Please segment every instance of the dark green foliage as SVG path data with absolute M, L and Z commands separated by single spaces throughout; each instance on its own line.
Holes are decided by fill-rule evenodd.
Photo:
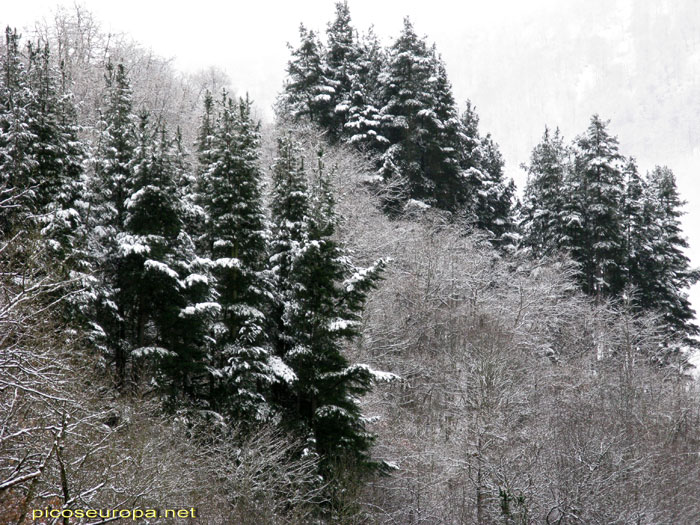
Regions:
M 8 234 L 22 225 L 26 225 L 36 212 L 35 197 L 35 189 L 37 182 L 35 178 L 38 163 L 34 149 L 37 139 L 32 110 L 35 97 L 30 85 L 27 70 L 19 50 L 19 35 L 8 27 L 5 33 L 5 48 L 1 63 L 0 94 L 0 203 L 4 203 L 0 218 L 0 226 L 3 234 Z
M 336 3 L 336 19 L 328 26 L 328 44 L 323 47 L 314 34 L 301 27 L 301 45 L 294 50 L 288 68 L 288 78 L 277 109 L 283 118 L 308 119 L 326 132 L 331 141 L 345 140 L 373 157 L 382 179 L 394 189 L 394 195 L 385 202 L 386 211 L 399 215 L 410 199 L 451 212 L 486 231 L 495 244 L 508 245 L 514 237 L 512 217 L 513 183 L 506 180 L 503 171 L 503 160 L 491 136 L 481 137 L 477 132 L 478 119 L 470 104 L 467 108 L 465 121 L 460 121 L 445 65 L 435 48 L 417 35 L 407 17 L 401 34 L 387 50 L 383 48 L 371 30 L 363 39 L 358 39 L 352 27 L 347 3 Z
M 97 141 L 97 152 L 95 156 L 96 187 L 94 192 L 99 208 L 98 213 L 102 214 L 98 219 L 119 229 L 123 228 L 125 219 L 125 203 L 129 184 L 132 177 L 136 146 L 136 126 L 133 111 L 132 92 L 125 68 L 123 64 L 115 65 L 108 63 L 105 76 L 106 86 L 105 100 L 106 104 L 102 114 L 102 120 L 99 124 L 100 135 Z
M 177 182 L 181 175 L 177 162 L 177 145 L 170 141 L 164 129 L 150 127 L 145 112 L 140 118 L 134 173 L 126 203 L 125 231 L 118 236 L 122 257 L 117 278 L 118 304 L 123 305 L 133 357 L 145 361 L 150 359 L 156 362 L 157 375 L 163 389 L 173 398 L 193 398 L 197 395 L 196 384 L 203 374 L 203 324 L 201 318 L 188 313 L 188 305 L 202 293 L 197 290 L 198 280 L 190 277 L 196 268 L 192 242 L 183 228 L 183 206 L 178 194 Z
M 383 87 L 380 132 L 391 144 L 382 156 L 380 173 L 385 179 L 402 178 L 408 183 L 409 197 L 433 204 L 436 195 L 442 192 L 437 187 L 448 181 L 442 179 L 443 173 L 428 171 L 440 159 L 428 158 L 428 150 L 433 138 L 432 134 L 438 125 L 437 116 L 434 112 L 435 103 L 431 80 L 434 73 L 434 54 L 423 39 L 418 37 L 410 21 L 406 17 L 401 35 L 396 40 L 389 51 L 388 66 L 382 81 Z
M 353 269 L 341 247 L 333 239 L 335 221 L 333 197 L 320 155 L 312 189 L 308 189 L 305 173 L 299 150 L 288 137 L 279 142 L 279 153 L 274 169 L 273 217 L 275 236 L 272 252 L 273 275 L 276 294 L 276 354 L 293 373 L 293 379 L 279 386 L 276 398 L 283 408 L 287 423 L 307 438 L 310 450 L 320 454 L 325 473 L 332 474 L 334 464 L 348 461 L 353 464 L 369 468 L 374 465 L 368 454 L 373 438 L 364 427 L 357 398 L 369 390 L 372 374 L 367 367 L 350 365 L 342 351 L 343 343 L 357 335 L 359 317 L 368 293 L 381 271 L 381 262 L 369 269 Z
M 696 345 L 692 338 L 698 331 L 687 295 L 687 288 L 699 280 L 700 274 L 691 268 L 684 252 L 688 242 L 682 236 L 679 220 L 683 203 L 678 195 L 673 174 L 668 168 L 656 168 L 644 178 L 640 176 L 634 159 L 625 159 L 619 152 L 617 138 L 608 133 L 607 124 L 594 114 L 586 133 L 578 138 L 570 149 L 564 144 L 558 130 L 552 135 L 547 128 L 540 144 L 533 151 L 528 169 L 529 176 L 520 218 L 523 245 L 531 249 L 536 256 L 551 255 L 559 251 L 568 252 L 579 265 L 581 287 L 589 294 L 599 299 L 605 297 L 622 298 L 635 309 L 660 312 L 672 333 L 686 344 Z
M 504 160 L 490 134 L 482 137 L 479 131 L 479 118 L 473 105 L 468 101 L 459 123 L 458 161 L 462 180 L 460 203 L 468 220 L 481 230 L 487 232 L 495 245 L 504 246 L 512 244 L 514 240 L 513 202 L 515 191 L 514 181 L 504 178 Z
M 639 173 L 635 160 L 630 157 L 624 169 L 625 180 L 624 191 L 622 198 L 621 208 L 624 232 L 625 256 L 625 279 L 629 286 L 637 288 L 645 281 L 643 266 L 645 265 L 644 261 L 649 260 L 651 256 L 650 246 L 648 242 L 648 229 L 651 225 L 651 207 L 647 197 L 648 191 L 646 183 Z M 641 304 L 647 301 L 642 300 Z
M 326 68 L 326 78 L 327 86 L 323 89 L 331 95 L 327 106 L 330 112 L 327 116 L 327 122 L 325 126 L 329 132 L 329 139 L 333 141 L 338 139 L 345 134 L 345 126 L 349 119 L 349 113 L 352 101 L 352 89 L 357 74 L 358 60 L 361 52 L 356 41 L 356 34 L 351 24 L 350 12 L 346 1 L 336 3 L 336 19 L 328 26 L 327 33 Z
M 388 140 L 379 133 L 382 88 L 381 88 L 380 77 L 386 61 L 386 53 L 371 27 L 368 32 L 359 42 L 359 52 L 354 65 L 354 75 L 351 80 L 350 101 L 345 128 L 346 140 L 362 151 L 376 154 L 382 151 L 388 144 Z
M 624 286 L 623 270 L 624 258 L 623 229 L 619 205 L 622 199 L 624 177 L 623 172 L 624 160 L 618 149 L 618 139 L 608 133 L 607 124 L 594 114 L 585 134 L 577 138 L 575 145 L 573 170 L 567 181 L 570 197 L 567 208 L 567 234 L 571 241 L 570 247 L 572 255 L 580 264 L 582 286 L 585 292 L 598 297 L 617 294 Z
M 258 126 L 250 116 L 250 101 L 244 99 L 235 104 L 224 92 L 216 120 L 207 137 L 200 137 L 200 144 L 207 144 L 200 151 L 201 176 L 199 198 L 207 220 L 202 246 L 211 268 L 215 310 L 210 357 L 210 405 L 230 415 L 248 420 L 266 418 L 270 413 L 263 393 L 276 379 L 270 364 L 264 327 L 267 286 L 263 274 L 266 249 L 265 223 L 260 185 L 260 174 L 257 161 L 259 135 Z M 204 135 L 211 108 L 206 104 L 202 129 Z
M 278 105 L 277 112 L 280 118 L 296 120 L 306 118 L 325 127 L 329 125 L 332 109 L 333 88 L 329 86 L 325 75 L 324 56 L 324 50 L 315 32 L 306 29 L 302 23 L 299 30 L 300 40 L 299 48 L 291 50 L 292 58 L 287 65 L 287 79 L 285 83 L 283 94 Z
M 551 255 L 566 246 L 565 233 L 565 216 L 566 196 L 565 177 L 569 170 L 569 152 L 558 129 L 552 134 L 546 127 L 542 140 L 532 151 L 529 166 L 524 166 L 528 173 L 528 179 L 525 187 L 519 226 L 522 233 L 522 244 L 532 250 L 536 257 Z
M 93 264 L 101 268 L 91 284 L 92 311 L 89 315 L 94 319 L 93 341 L 102 349 L 108 362 L 114 365 L 117 384 L 122 389 L 127 385 L 127 375 L 133 337 L 128 334 L 127 305 L 118 299 L 120 276 L 122 272 L 121 261 L 133 253 L 139 254 L 146 248 L 139 244 L 120 243 L 117 238 L 125 233 L 126 201 L 132 181 L 137 147 L 135 117 L 132 111 L 132 92 L 124 66 L 120 64 L 115 68 L 110 62 L 106 70 L 105 106 L 102 111 L 93 163 L 94 174 L 90 182 L 90 223 L 91 235 L 89 239 Z
M 0 202 L 11 203 L 3 206 L 0 215 L 0 229 L 4 232 L 41 232 L 43 264 L 67 281 L 71 280 L 70 289 L 74 292 L 84 284 L 86 266 L 84 217 L 87 206 L 83 200 L 82 165 L 85 155 L 85 148 L 79 141 L 75 107 L 65 82 L 63 71 L 53 66 L 48 43 L 27 44 L 25 57 L 19 50 L 19 36 L 8 27 L 0 77 Z
M 684 204 L 677 191 L 675 177 L 672 171 L 666 167 L 657 167 L 647 175 L 646 182 L 647 193 L 645 207 L 646 220 L 640 235 L 643 240 L 644 258 L 639 262 L 641 279 L 632 283 L 638 289 L 640 306 L 660 311 L 668 325 L 684 338 L 684 343 L 698 345 L 689 338 L 698 335 L 699 331 L 694 321 L 695 313 L 688 300 L 687 289 L 700 280 L 700 271 L 691 268 L 689 259 L 685 253 L 688 244 L 682 233 L 680 219 L 683 213 L 681 209 Z

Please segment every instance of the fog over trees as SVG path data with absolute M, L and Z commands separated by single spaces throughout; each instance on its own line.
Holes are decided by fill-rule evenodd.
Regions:
M 686 524 L 700 523 L 700 393 L 691 361 L 700 333 L 687 291 L 700 277 L 690 262 L 681 221 L 685 204 L 672 167 L 662 158 L 646 173 L 620 144 L 615 122 L 596 112 L 578 135 L 568 137 L 551 121 L 522 167 L 528 176 L 520 192 L 508 175 L 498 139 L 483 126 L 476 104 L 455 100 L 446 59 L 408 16 L 390 42 L 353 22 L 350 3 L 338 2 L 324 32 L 299 26 L 270 124 L 261 124 L 252 94 L 240 97 L 220 71 L 186 75 L 123 36 L 110 35 L 84 7 L 61 10 L 26 36 L 7 26 L 0 52 L 0 523 L 34 523 L 35 509 L 61 510 L 44 523 L 95 523 L 79 514 L 86 509 L 197 508 L 198 522 L 216 524 Z

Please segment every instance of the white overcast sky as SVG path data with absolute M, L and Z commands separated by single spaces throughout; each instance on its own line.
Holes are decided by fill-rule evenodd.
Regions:
M 354 24 L 362 32 L 374 23 L 376 33 L 387 43 L 398 33 L 404 16 L 410 16 L 418 33 L 427 35 L 443 55 L 460 107 L 468 97 L 477 107 L 483 131 L 490 131 L 505 156 L 507 171 L 522 189 L 525 175 L 519 167 L 541 136 L 545 125 L 560 127 L 567 140 L 584 131 L 593 112 L 611 120 L 610 131 L 619 137 L 622 154 L 636 157 L 643 172 L 657 164 L 670 166 L 677 175 L 680 191 L 688 203 L 684 220 L 694 266 L 700 266 L 700 29 L 700 2 L 693 0 L 531 0 L 527 1 L 385 0 L 348 0 Z M 237 91 L 249 93 L 264 114 L 270 115 L 269 107 L 280 88 L 288 55 L 286 42 L 296 43 L 298 23 L 323 32 L 334 11 L 334 0 L 277 1 L 265 0 L 228 1 L 88 0 L 79 3 L 93 13 L 106 31 L 128 33 L 138 42 L 164 57 L 173 58 L 180 69 L 194 71 L 215 65 L 228 72 Z M 58 2 L 39 0 L 0 0 L 0 24 L 24 29 L 43 17 L 50 18 Z M 700 311 L 700 285 L 690 292 L 696 309 Z

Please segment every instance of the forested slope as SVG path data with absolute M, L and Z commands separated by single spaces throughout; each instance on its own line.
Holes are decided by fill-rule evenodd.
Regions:
M 324 40 L 302 26 L 299 48 L 293 47 L 275 123 L 261 126 L 249 97 L 233 97 L 220 74 L 184 77 L 124 38 L 107 38 L 84 10 L 63 14 L 34 38 L 23 39 L 8 27 L 2 49 L 0 88 L 0 522 L 31 523 L 33 509 L 195 508 L 200 523 L 558 523 L 695 523 L 700 521 L 700 398 L 687 361 L 698 332 L 685 290 L 699 278 L 682 251 L 686 245 L 678 223 L 683 204 L 668 167 L 640 175 L 599 116 L 568 146 L 558 132 L 546 130 L 528 165 L 529 181 L 520 204 L 493 137 L 479 130 L 476 109 L 470 104 L 459 114 L 440 55 L 406 20 L 400 36 L 387 48 L 370 32 L 358 38 L 346 3 L 339 3 Z

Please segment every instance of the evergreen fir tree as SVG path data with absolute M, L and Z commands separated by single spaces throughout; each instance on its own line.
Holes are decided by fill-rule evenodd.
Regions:
M 570 197 L 565 219 L 573 257 L 580 265 L 581 279 L 584 291 L 598 298 L 605 295 L 616 295 L 624 286 L 624 232 L 619 206 L 621 202 L 624 182 L 622 155 L 618 152 L 618 139 L 608 133 L 607 124 L 594 114 L 586 133 L 576 140 L 573 169 L 567 182 L 570 189 Z
M 216 116 L 212 94 L 207 89 L 203 102 L 203 112 L 200 122 L 197 138 L 195 143 L 197 163 L 194 178 L 186 186 L 193 191 L 182 196 L 187 204 L 186 213 L 187 229 L 190 233 L 196 245 L 198 253 L 208 253 L 206 234 L 206 213 L 204 209 L 206 198 L 210 191 L 207 187 L 207 179 L 202 175 L 213 162 L 214 129 Z
M 334 113 L 333 101 L 335 94 L 335 89 L 327 76 L 325 65 L 325 51 L 315 32 L 306 29 L 302 23 L 299 30 L 300 42 L 298 49 L 291 49 L 292 58 L 289 62 L 287 68 L 287 77 L 282 94 L 278 102 L 277 111 L 278 117 L 295 121 L 306 118 L 310 121 L 319 125 L 322 129 L 329 129 Z
M 432 76 L 430 80 L 433 104 L 431 110 L 434 117 L 427 122 L 428 133 L 425 142 L 424 164 L 427 173 L 433 173 L 436 182 L 434 198 L 441 208 L 449 210 L 458 210 L 463 203 L 465 187 L 464 180 L 460 175 L 459 158 L 460 140 L 460 128 L 459 117 L 452 92 L 452 87 L 447 77 L 445 64 L 433 46 L 432 53 Z
M 428 172 L 425 155 L 427 143 L 433 130 L 438 126 L 434 112 L 435 102 L 433 95 L 431 81 L 433 77 L 433 59 L 431 51 L 423 39 L 419 38 L 415 32 L 410 20 L 406 17 L 402 32 L 389 51 L 387 70 L 382 76 L 383 94 L 383 106 L 381 110 L 381 133 L 391 144 L 382 156 L 380 173 L 385 180 L 397 178 L 404 180 L 408 187 L 410 197 L 431 204 L 440 204 L 435 200 L 436 189 L 441 173 Z
M 292 273 L 295 266 L 297 257 L 302 247 L 308 243 L 309 203 L 308 187 L 299 145 L 288 136 L 278 140 L 277 156 L 272 171 L 272 198 L 270 208 L 273 224 L 273 236 L 271 240 L 269 265 L 272 287 L 275 292 L 271 318 L 271 330 L 276 357 L 284 357 L 294 345 L 294 340 L 290 330 L 290 321 L 286 318 L 287 310 L 293 299 L 293 285 Z
M 380 134 L 381 89 L 380 78 L 381 73 L 385 66 L 386 54 L 372 28 L 368 32 L 359 42 L 359 51 L 351 83 L 350 104 L 345 125 L 345 133 L 349 142 L 357 147 L 362 151 L 378 154 L 386 148 L 389 143 L 387 139 Z
M 110 62 L 106 68 L 106 107 L 103 112 L 101 121 L 98 125 L 99 133 L 95 158 L 95 196 L 97 205 L 93 210 L 98 214 L 97 221 L 119 231 L 123 230 L 125 218 L 125 203 L 128 190 L 128 185 L 132 178 L 136 146 L 136 132 L 135 117 L 133 113 L 132 91 L 124 65 L 119 63 L 115 68 Z
M 276 399 L 284 408 L 287 423 L 306 436 L 309 447 L 321 456 L 324 473 L 330 475 L 337 464 L 349 462 L 363 468 L 376 467 L 368 455 L 373 438 L 367 431 L 362 420 L 357 398 L 369 390 L 372 374 L 367 367 L 350 365 L 342 352 L 343 342 L 357 335 L 359 316 L 363 308 L 367 293 L 377 279 L 381 264 L 365 269 L 352 268 L 344 251 L 332 238 L 336 223 L 332 193 L 320 159 L 313 192 L 308 191 L 305 173 L 298 149 L 289 139 L 281 139 L 279 147 L 279 155 L 274 170 L 274 189 L 272 207 L 276 235 L 273 247 L 273 273 L 278 294 L 277 354 L 293 372 L 293 381 L 284 384 Z
M 124 242 L 122 235 L 125 231 L 126 201 L 132 181 L 137 148 L 135 118 L 132 111 L 132 92 L 124 65 L 120 64 L 115 68 L 110 62 L 106 70 L 106 105 L 102 112 L 93 164 L 94 173 L 90 182 L 90 200 L 91 258 L 100 269 L 91 285 L 89 296 L 93 298 L 93 340 L 105 354 L 108 361 L 114 364 L 117 384 L 121 388 L 126 387 L 131 344 L 128 332 L 127 314 L 128 306 L 119 300 L 119 275 L 122 270 L 120 264 L 125 257 L 144 253 L 148 248 L 140 244 Z
M 487 232 L 495 245 L 505 246 L 513 243 L 512 234 L 514 230 L 513 201 L 515 190 L 514 181 L 506 179 L 503 171 L 504 163 L 498 147 L 489 134 L 482 138 L 478 128 L 479 118 L 473 105 L 468 101 L 459 123 L 459 152 L 458 161 L 462 183 L 460 202 L 467 218 L 480 230 Z
M 195 396 L 195 383 L 203 373 L 203 319 L 189 310 L 202 278 L 191 272 L 195 261 L 193 246 L 183 228 L 183 208 L 177 191 L 177 171 L 175 152 L 163 128 L 152 130 L 148 121 L 148 113 L 143 113 L 140 118 L 133 182 L 129 183 L 129 195 L 126 201 L 125 231 L 117 236 L 120 246 L 138 246 L 138 250 L 125 250 L 118 265 L 116 297 L 124 312 L 132 358 L 156 358 L 156 377 L 164 376 L 164 388 L 173 398 L 183 394 L 190 398 Z
M 262 202 L 258 156 L 259 131 L 250 114 L 250 101 L 242 100 L 236 104 L 224 93 L 218 117 L 214 128 L 210 149 L 206 155 L 202 174 L 204 194 L 200 196 L 207 218 L 207 227 L 205 236 L 206 254 L 211 260 L 211 272 L 213 276 L 217 313 L 214 327 L 210 366 L 211 374 L 210 399 L 212 406 L 230 416 L 247 420 L 264 418 L 268 415 L 269 407 L 264 396 L 265 391 L 277 378 L 270 359 L 264 326 L 265 320 L 264 310 L 267 299 L 267 286 L 264 279 L 264 267 L 266 248 L 266 230 Z
M 533 149 L 529 166 L 524 166 L 528 173 L 528 178 L 525 188 L 519 225 L 523 236 L 523 245 L 531 249 L 536 258 L 567 249 L 564 224 L 564 213 L 566 202 L 566 188 L 564 183 L 568 167 L 568 150 L 558 129 L 552 134 L 546 127 L 541 142 Z
M 328 82 L 327 89 L 321 88 L 331 93 L 330 107 L 332 112 L 328 117 L 327 128 L 331 142 L 338 139 L 345 133 L 345 126 L 349 118 L 349 113 L 352 103 L 352 90 L 355 80 L 360 52 L 356 38 L 356 33 L 351 24 L 351 19 L 347 1 L 335 3 L 336 18 L 327 28 L 327 46 L 325 56 L 325 77 Z
M 84 238 L 86 233 L 82 218 L 86 211 L 86 204 L 83 198 L 84 188 L 82 177 L 85 152 L 78 135 L 77 115 L 73 100 L 66 87 L 64 73 L 54 68 L 51 64 L 48 44 L 34 46 L 28 45 L 29 81 L 34 96 L 28 110 L 32 113 L 31 127 L 34 138 L 33 153 L 36 163 L 31 177 L 34 182 L 33 209 L 50 248 L 51 264 L 62 263 L 64 276 L 72 270 L 84 271 L 85 255 Z
M 552 134 L 546 129 L 542 142 L 533 149 L 530 165 L 525 167 L 529 173 L 520 220 L 524 245 L 530 247 L 537 256 L 546 255 L 556 250 L 568 251 L 579 265 L 582 289 L 595 297 L 623 297 L 638 310 L 654 310 L 662 314 L 668 326 L 687 346 L 696 344 L 692 337 L 698 334 L 686 289 L 700 279 L 700 272 L 690 268 L 688 257 L 683 253 L 688 244 L 682 235 L 679 220 L 683 203 L 678 195 L 673 174 L 668 168 L 655 168 L 645 179 L 640 176 L 634 159 L 625 159 L 619 152 L 617 139 L 609 134 L 606 123 L 594 114 L 586 134 L 577 138 L 573 146 L 573 160 L 558 131 Z
M 698 326 L 694 323 L 695 313 L 688 299 L 687 288 L 700 280 L 700 271 L 691 268 L 689 259 L 683 251 L 689 247 L 682 233 L 680 218 L 683 213 L 681 209 L 685 203 L 679 197 L 673 172 L 667 168 L 658 166 L 647 175 L 647 197 L 651 219 L 646 226 L 646 241 L 650 252 L 643 262 L 643 281 L 638 283 L 640 290 L 640 300 L 643 307 L 655 309 L 663 314 L 665 321 L 683 337 L 686 344 L 697 345 L 691 338 L 699 333 Z
M 624 192 L 621 207 L 624 231 L 625 279 L 626 286 L 632 288 L 631 292 L 637 295 L 644 294 L 645 281 L 643 268 L 646 261 L 651 258 L 649 239 L 649 229 L 652 225 L 651 208 L 647 198 L 648 189 L 638 170 L 635 159 L 629 158 L 624 170 L 625 180 Z M 637 300 L 645 301 L 637 296 Z
M 5 34 L 5 52 L 0 65 L 1 74 L 0 85 L 0 203 L 4 203 L 1 208 L 0 223 L 0 231 L 6 235 L 21 227 L 26 227 L 36 211 L 35 196 L 37 162 L 34 147 L 37 139 L 31 109 L 34 103 L 34 95 L 30 85 L 26 67 L 19 50 L 20 37 L 17 32 L 7 27 Z

